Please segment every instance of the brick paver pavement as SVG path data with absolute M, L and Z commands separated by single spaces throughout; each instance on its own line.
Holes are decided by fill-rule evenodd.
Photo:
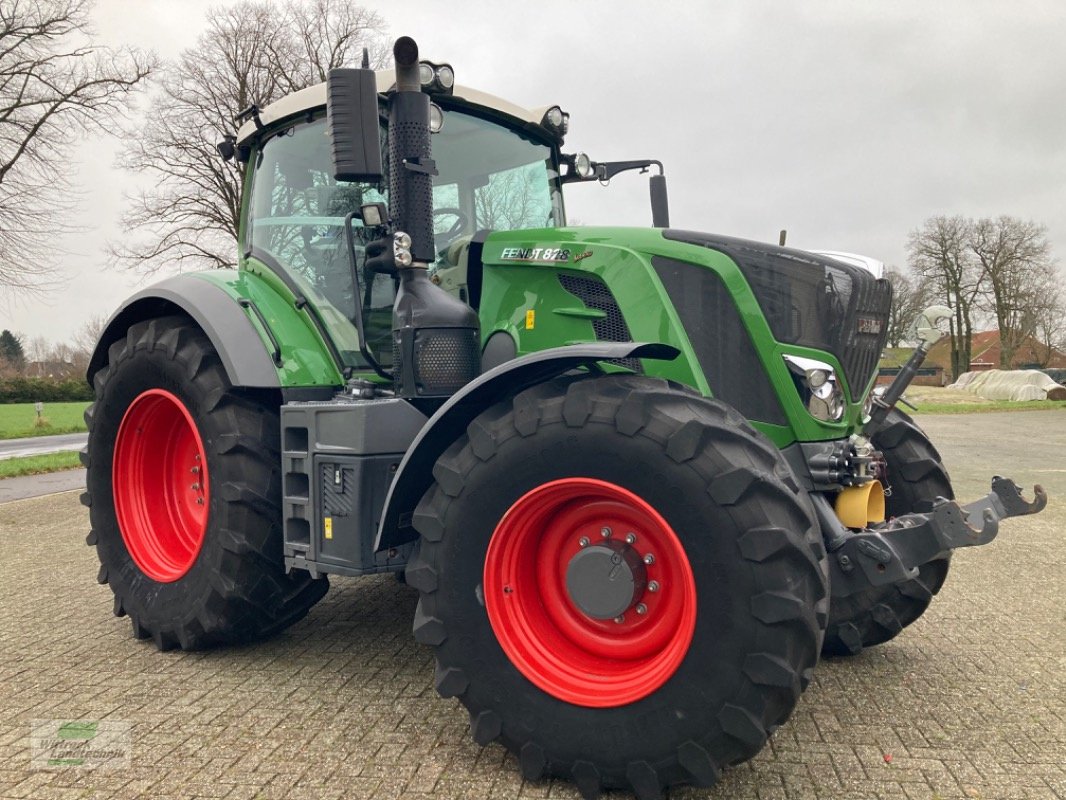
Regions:
M 409 629 L 416 595 L 389 577 L 334 581 L 334 588 L 305 621 L 267 643 L 203 653 L 157 653 L 151 644 L 131 639 L 128 620 L 111 617 L 111 591 L 95 583 L 96 555 L 83 543 L 88 521 L 75 492 L 0 505 L 0 704 L 0 798 L 202 797 L 207 798 L 577 798 L 568 782 L 523 783 L 512 758 L 498 745 L 481 749 L 469 739 L 466 715 L 457 702 L 440 700 L 432 689 L 431 651 L 413 643 Z M 962 498 L 984 493 L 993 468 L 1029 485 L 1041 481 L 1054 496 L 1050 508 L 1037 517 L 1012 521 L 993 545 L 957 555 L 947 585 L 927 615 L 894 641 L 853 658 L 824 661 L 794 715 L 754 762 L 729 770 L 715 790 L 676 789 L 670 797 L 781 800 L 796 798 L 947 800 L 951 798 L 1066 799 L 1066 412 L 924 418 L 922 422 L 940 446 Z M 107 772 L 74 768 L 30 769 L 30 723 L 34 719 L 127 721 L 133 734 L 129 766 Z

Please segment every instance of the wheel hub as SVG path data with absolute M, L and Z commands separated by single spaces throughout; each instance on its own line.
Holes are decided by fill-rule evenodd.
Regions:
M 594 478 L 571 477 L 545 482 L 527 492 L 510 507 L 494 531 L 485 556 L 483 594 L 489 621 L 501 647 L 514 666 L 537 687 L 560 700 L 588 707 L 601 708 L 622 706 L 647 696 L 664 684 L 681 664 L 693 636 L 697 607 L 694 577 L 683 544 L 667 522 L 647 501 L 621 486 Z
M 164 389 L 154 388 L 143 392 L 131 402 L 124 415 L 116 435 L 112 473 L 114 508 L 121 536 L 134 563 L 148 578 L 163 583 L 174 582 L 183 577 L 197 559 L 206 534 L 209 502 L 209 480 L 204 445 L 192 415 L 180 398 Z
M 641 555 L 631 546 L 616 540 L 583 548 L 570 559 L 566 574 L 566 588 L 570 599 L 584 614 L 595 619 L 607 620 L 619 617 L 642 595 L 647 583 L 647 573 Z

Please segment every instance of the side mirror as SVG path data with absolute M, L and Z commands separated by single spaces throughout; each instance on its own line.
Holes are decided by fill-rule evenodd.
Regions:
M 330 70 L 327 80 L 327 128 L 331 138 L 334 178 L 339 181 L 379 183 L 384 179 L 380 143 L 378 98 L 375 73 L 369 69 L 342 68 Z

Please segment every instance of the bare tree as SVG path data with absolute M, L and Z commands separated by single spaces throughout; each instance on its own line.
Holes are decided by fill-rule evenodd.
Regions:
M 0 5 L 0 291 L 40 291 L 43 282 L 54 273 L 50 261 L 53 237 L 70 196 L 68 157 L 71 146 L 80 135 L 110 130 L 116 117 L 125 113 L 131 92 L 153 69 L 153 57 L 131 50 L 112 50 L 83 43 L 92 35 L 88 25 L 89 7 L 87 0 L 4 0 Z
M 475 210 L 478 227 L 497 228 L 509 230 L 527 227 L 539 227 L 545 225 L 551 209 L 542 199 L 543 193 L 535 190 L 543 180 L 543 168 L 518 167 L 491 175 L 488 183 L 475 191 Z
M 989 309 L 995 316 L 1000 338 L 1000 367 L 1009 370 L 1017 352 L 1026 340 L 1036 332 L 1035 310 L 1042 302 L 1041 296 L 1054 282 L 1050 280 L 1054 270 L 1046 228 L 1036 223 L 1004 215 L 995 219 L 987 218 L 978 220 L 971 225 L 968 245 L 978 262 L 985 281 L 984 292 Z
M 1041 286 L 1034 294 L 1034 298 L 1029 311 L 1030 319 L 1025 324 L 1032 329 L 1034 338 L 1042 345 L 1042 366 L 1047 366 L 1055 350 L 1066 350 L 1066 292 L 1063 288 L 1063 276 L 1056 269 L 1051 269 L 1043 276 Z
M 71 355 L 71 359 L 75 372 L 80 375 L 84 374 L 87 369 L 92 354 L 105 328 L 108 318 L 106 314 L 99 313 L 91 315 L 75 334 L 69 346 Z
M 918 281 L 905 272 L 894 267 L 889 267 L 884 275 L 892 287 L 892 303 L 888 323 L 888 333 L 887 340 L 890 347 L 898 347 L 906 337 L 915 318 L 930 302 L 930 288 L 928 282 Z
M 955 380 L 970 367 L 975 302 L 982 283 L 983 274 L 969 247 L 971 221 L 959 216 L 949 217 L 937 216 L 926 219 L 921 228 L 911 232 L 907 245 L 910 267 L 920 281 L 928 282 L 935 300 L 950 307 L 953 312 L 950 326 L 952 375 Z
M 26 345 L 26 350 L 28 374 L 33 377 L 43 377 L 46 373 L 46 363 L 48 359 L 51 345 L 43 336 L 38 335 L 30 338 Z
M 284 95 L 325 80 L 330 68 L 357 62 L 365 45 L 370 51 L 372 64 L 382 64 L 385 57 L 384 24 L 378 15 L 347 0 L 316 0 L 310 3 L 288 0 L 280 5 L 272 0 L 245 0 L 211 10 L 208 30 L 173 63 L 167 64 L 158 83 L 147 121 L 139 130 L 127 132 L 127 148 L 121 163 L 131 172 L 151 177 L 153 185 L 133 199 L 124 220 L 127 231 L 142 234 L 133 244 L 111 247 L 116 264 L 148 270 L 233 266 L 236 258 L 244 164 L 222 161 L 214 147 L 224 136 L 236 133 L 235 114 L 253 104 L 262 107 Z
M 72 345 L 75 350 L 91 353 L 95 348 L 105 328 L 109 317 L 104 313 L 97 313 L 90 316 L 73 336 Z

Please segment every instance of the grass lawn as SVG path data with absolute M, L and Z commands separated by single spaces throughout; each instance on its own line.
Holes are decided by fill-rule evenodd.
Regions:
M 1041 400 L 1037 401 L 1016 401 L 988 400 L 967 392 L 942 387 L 911 386 L 904 396 L 919 409 L 914 412 L 904 404 L 899 405 L 900 409 L 910 414 L 961 414 L 1012 411 L 1066 410 L 1066 401 Z
M 0 479 L 21 476 L 46 473 L 81 467 L 79 456 L 77 452 L 64 452 L 32 456 L 13 458 L 0 460 Z
M 45 403 L 42 417 L 48 423 L 39 427 L 35 425 L 37 418 L 33 403 L 17 404 L 0 404 L 0 439 L 6 439 L 86 431 L 86 427 L 83 418 L 83 412 L 88 402 L 68 402 L 66 403 Z

